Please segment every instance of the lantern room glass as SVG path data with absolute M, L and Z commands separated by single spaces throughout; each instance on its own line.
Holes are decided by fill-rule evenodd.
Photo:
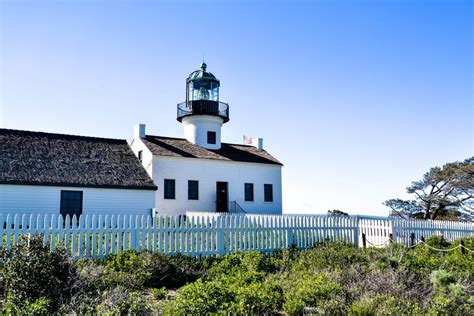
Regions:
M 188 94 L 189 98 L 188 101 L 206 100 L 213 101 L 219 101 L 219 85 L 217 82 L 207 81 L 192 81 L 188 83 Z

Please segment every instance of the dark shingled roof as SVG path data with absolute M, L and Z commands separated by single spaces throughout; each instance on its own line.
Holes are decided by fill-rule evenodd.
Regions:
M 25 131 L 5 129 L 0 129 L 0 184 L 56 185 L 61 186 L 89 187 L 156 190 L 157 188 L 129 147 L 126 140 L 100 138 Z
M 233 161 L 283 165 L 277 159 L 264 150 L 260 150 L 254 146 L 246 145 L 223 143 L 221 145 L 221 149 L 217 150 L 212 150 L 201 147 L 191 143 L 185 139 L 147 135 L 142 140 L 147 147 L 154 155 L 191 158 L 212 159 L 226 161 Z

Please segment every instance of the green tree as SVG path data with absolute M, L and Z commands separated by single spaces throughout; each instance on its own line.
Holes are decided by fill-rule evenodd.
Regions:
M 328 210 L 327 214 L 329 215 L 338 216 L 348 216 L 349 214 L 345 212 L 341 211 L 337 209 L 333 209 L 335 210 Z
M 414 182 L 407 188 L 407 192 L 414 195 L 414 200 L 391 199 L 384 202 L 385 205 L 391 208 L 392 215 L 408 218 L 408 217 L 426 219 L 443 219 L 474 220 L 474 156 L 463 161 L 448 163 L 441 167 L 434 167 L 424 174 L 423 179 Z

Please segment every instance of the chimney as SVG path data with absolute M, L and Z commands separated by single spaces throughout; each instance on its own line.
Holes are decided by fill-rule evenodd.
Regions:
M 259 150 L 263 150 L 263 138 L 252 138 L 252 145 L 259 149 Z
M 134 127 L 134 139 L 143 138 L 145 138 L 145 124 L 135 124 Z

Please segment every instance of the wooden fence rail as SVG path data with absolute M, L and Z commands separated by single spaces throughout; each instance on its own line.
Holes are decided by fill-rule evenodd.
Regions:
M 391 241 L 409 244 L 411 233 L 418 239 L 435 235 L 443 235 L 448 241 L 474 235 L 474 225 L 470 223 L 413 220 L 407 221 L 388 218 L 361 216 L 289 215 L 217 215 L 161 216 L 156 217 L 133 215 L 99 215 L 75 217 L 71 218 L 55 214 L 0 214 L 0 235 L 3 247 L 9 248 L 23 238 L 41 234 L 45 244 L 49 244 L 53 248 L 61 246 L 66 248 L 72 256 L 77 258 L 86 256 L 96 258 L 130 249 L 154 251 L 167 254 L 180 253 L 193 256 L 204 256 L 249 251 L 271 252 L 280 249 L 284 249 L 293 245 L 301 249 L 311 247 L 320 242 L 330 240 L 339 240 L 353 243 L 362 246 L 362 235 L 367 246 L 382 246 Z

